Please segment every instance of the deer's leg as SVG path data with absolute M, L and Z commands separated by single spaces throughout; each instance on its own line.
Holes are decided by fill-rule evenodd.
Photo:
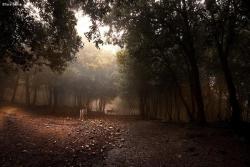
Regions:
M 80 121 L 82 118 L 82 110 L 80 108 Z
M 81 119 L 82 121 L 84 116 L 83 115 L 83 110 L 81 110 Z
M 83 109 L 83 119 L 85 119 L 85 109 Z

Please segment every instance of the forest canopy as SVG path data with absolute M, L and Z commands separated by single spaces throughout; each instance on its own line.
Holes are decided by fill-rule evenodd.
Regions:
M 1 30 L 0 39 L 0 53 L 1 57 L 0 59 L 1 67 L 5 66 L 11 63 L 21 66 L 22 69 L 27 69 L 34 64 L 41 65 L 46 65 L 55 70 L 63 70 L 68 62 L 74 59 L 77 52 L 81 44 L 81 39 L 77 34 L 75 27 L 77 21 L 74 15 L 74 11 L 70 6 L 70 1 L 61 0 L 53 1 L 49 0 L 44 1 L 34 0 L 20 0 L 16 1 L 12 0 L 1 1 L 0 12 L 1 10 L 0 19 L 0 32 Z
M 120 62 L 128 77 L 127 82 L 133 82 L 126 85 L 133 85 L 140 99 L 140 111 L 143 116 L 148 117 L 162 117 L 161 101 L 166 101 L 167 97 L 170 98 L 167 107 L 167 118 L 173 120 L 173 113 L 177 115 L 177 119 L 181 119 L 177 103 L 178 97 L 182 103 L 190 120 L 196 120 L 201 123 L 206 122 L 208 116 L 212 115 L 218 119 L 231 119 L 233 123 L 238 124 L 243 118 L 245 113 L 248 113 L 248 99 L 249 95 L 247 74 L 242 71 L 247 71 L 249 64 L 246 58 L 249 52 L 249 9 L 246 7 L 249 2 L 238 0 L 223 0 L 217 1 L 209 0 L 203 1 L 185 0 L 171 1 L 163 0 L 157 1 L 153 0 L 149 1 L 108 1 L 99 1 L 83 4 L 83 10 L 90 5 L 97 7 L 86 11 L 91 17 L 96 24 L 108 24 L 110 27 L 110 34 L 113 43 L 125 46 L 125 52 L 120 54 L 121 61 Z M 118 32 L 123 30 L 123 35 L 120 41 L 115 37 L 112 32 Z M 219 108 L 210 105 L 212 99 L 219 103 Z M 224 102 L 224 110 L 227 113 L 222 116 L 221 109 L 221 102 Z M 96 32 L 96 27 L 92 27 L 92 32 Z M 165 97 L 161 92 L 166 90 Z M 240 73 L 245 76 L 239 77 Z M 230 106 L 226 105 L 228 100 Z M 226 86 L 226 90 L 221 89 Z M 96 10 L 100 12 L 92 12 Z M 237 66 L 241 68 L 233 68 Z
M 141 116 L 145 118 L 157 118 L 172 121 L 184 121 L 188 120 L 193 122 L 204 123 L 211 120 L 231 120 L 236 126 L 243 120 L 248 120 L 249 114 L 249 69 L 249 16 L 248 1 L 240 0 L 221 0 L 217 1 L 209 0 L 134 0 L 130 1 L 118 0 L 87 1 L 83 0 L 41 1 L 31 0 L 29 1 L 21 1 L 14 7 L 2 7 L 1 18 L 1 58 L 2 70 L 7 65 L 13 63 L 23 69 L 29 69 L 35 64 L 49 66 L 52 70 L 63 71 L 68 63 L 74 59 L 82 43 L 75 29 L 76 23 L 74 11 L 81 11 L 91 19 L 90 31 L 85 33 L 86 37 L 98 47 L 104 43 L 100 31 L 100 26 L 109 26 L 109 31 L 106 35 L 108 43 L 120 46 L 124 49 L 117 54 L 119 77 L 116 79 L 118 94 L 128 99 L 136 99 Z M 88 62 L 88 54 L 84 52 L 86 56 L 84 60 L 84 72 L 77 72 L 77 62 L 72 69 L 77 74 L 73 85 L 79 86 L 87 80 L 89 84 L 82 84 L 79 89 L 87 90 L 86 85 L 95 85 L 97 82 L 90 83 L 92 75 L 89 71 L 88 66 L 96 70 L 93 64 Z M 101 89 L 96 92 L 114 92 L 109 90 Z M 112 67 L 108 65 L 106 69 L 98 69 L 102 72 Z M 89 91 L 82 91 L 84 97 Z M 102 83 L 110 86 L 109 82 Z M 6 4 L 14 2 L 9 0 Z M 102 81 L 107 80 L 102 77 Z
M 250 167 L 250 161 L 250 32 L 250 0 L 1 0 L 0 7 L 0 166 L 6 167 L 25 166 L 43 167 L 48 166 L 102 166 L 111 167 L 115 166 L 154 167 L 160 166 L 211 167 Z

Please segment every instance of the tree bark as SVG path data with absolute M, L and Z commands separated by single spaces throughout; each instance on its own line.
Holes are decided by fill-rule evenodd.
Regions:
M 14 103 L 15 102 L 15 98 L 18 86 L 19 82 L 19 78 L 20 78 L 19 74 L 18 74 L 15 81 L 13 92 L 11 100 L 11 103 Z
M 191 82 L 193 89 L 194 94 L 197 107 L 197 119 L 198 123 L 202 124 L 206 123 L 206 119 L 204 109 L 204 104 L 201 86 L 200 80 L 199 71 L 194 44 L 192 33 L 189 22 L 189 18 L 187 12 L 186 0 L 182 0 L 182 2 L 181 6 L 183 6 L 182 9 L 181 15 L 182 15 L 184 23 L 184 29 L 183 27 L 184 32 L 183 36 L 183 40 L 181 40 L 184 52 L 190 64 L 191 70 Z
M 228 1 L 225 5 L 227 5 L 228 6 L 224 6 L 224 11 L 218 11 L 212 6 L 216 5 L 214 0 L 210 6 L 208 1 L 207 0 L 206 5 L 207 9 L 210 11 L 212 22 L 214 23 L 212 29 L 216 30 L 215 31 L 214 34 L 216 47 L 218 54 L 219 59 L 221 64 L 229 95 L 229 101 L 232 111 L 232 113 L 231 120 L 234 126 L 238 126 L 241 121 L 241 109 L 240 104 L 237 98 L 237 95 L 235 86 L 233 82 L 232 74 L 230 70 L 228 62 L 229 52 L 230 47 L 232 46 L 235 41 L 234 39 L 235 35 L 236 29 L 235 27 L 237 23 L 236 19 L 237 17 L 237 13 L 229 13 L 231 7 L 234 8 L 233 12 L 237 12 L 237 9 L 235 9 L 235 5 L 232 1 Z M 215 26 L 218 25 L 218 21 L 219 20 L 220 22 L 219 26 Z M 214 19 L 217 17 L 218 18 L 219 15 L 219 19 Z
M 49 101 L 49 106 L 52 107 L 53 103 L 53 88 L 50 86 L 48 86 L 48 91 L 49 95 L 48 98 L 49 96 L 48 103 Z
M 200 80 L 199 69 L 197 63 L 195 51 L 193 42 L 190 38 L 192 37 L 189 35 L 188 34 L 189 41 L 188 39 L 189 46 L 184 49 L 187 56 L 189 60 L 191 69 L 191 88 L 194 94 L 195 102 L 196 100 L 197 112 L 197 119 L 198 123 L 202 124 L 206 123 L 206 119 L 204 109 L 204 104 L 202 92 Z
M 143 93 L 140 93 L 139 97 L 140 95 L 139 99 L 140 98 L 139 102 L 139 106 L 140 114 L 142 118 L 145 118 L 145 102 L 144 98 L 145 100 L 144 95 Z
M 223 52 L 223 50 L 221 46 L 219 46 L 218 49 L 219 58 L 221 63 L 222 69 L 223 70 L 226 83 L 228 92 L 229 94 L 229 100 L 232 110 L 232 116 L 231 120 L 234 125 L 238 125 L 240 123 L 241 119 L 240 120 L 241 108 L 239 102 L 237 98 L 235 85 L 234 85 L 231 72 L 228 65 L 228 61 L 226 56 Z
M 29 106 L 30 104 L 30 85 L 29 78 L 29 74 L 26 74 L 25 79 L 25 85 L 26 99 L 26 105 Z
M 248 123 L 249 119 L 250 105 L 250 93 L 248 93 L 247 96 L 248 97 L 247 110 L 246 109 L 247 113 L 246 116 L 246 120 Z
M 175 73 L 168 63 L 166 62 L 168 64 L 166 64 L 169 71 L 178 90 L 178 93 L 180 97 L 181 102 L 183 103 L 188 115 L 190 123 L 191 122 L 195 121 L 194 120 L 193 114 L 192 113 L 189 107 L 187 102 L 184 97 L 182 93 L 182 89 L 181 85 L 180 85 L 176 75 Z M 192 93 L 191 91 L 191 95 L 192 97 Z
M 36 105 L 37 97 L 37 89 L 38 89 L 36 85 L 34 89 L 34 94 L 33 98 L 32 105 Z
M 53 99 L 53 112 L 55 112 L 58 105 L 58 91 L 56 87 L 53 87 L 52 91 L 53 97 L 52 95 Z
M 222 89 L 223 88 L 219 87 L 219 94 L 218 107 L 218 112 L 217 117 L 220 122 L 222 119 L 222 108 L 221 110 L 222 102 Z
M 0 88 L 0 102 L 4 101 L 5 87 L 4 86 Z
M 175 89 L 174 92 L 174 97 L 175 107 L 175 111 L 177 115 L 177 118 L 176 118 L 179 123 L 180 121 L 180 111 L 179 104 L 177 103 L 179 103 L 177 95 L 177 91 L 179 91 Z

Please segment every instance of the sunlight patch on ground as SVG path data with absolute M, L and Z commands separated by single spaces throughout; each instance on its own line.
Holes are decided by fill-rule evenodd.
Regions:
M 10 114 L 14 114 L 16 112 L 17 108 L 13 107 L 5 107 L 0 109 L 1 113 Z
M 5 120 L 7 116 L 12 115 L 16 113 L 17 108 L 13 107 L 1 107 L 0 110 L 0 128 L 3 128 Z
M 4 107 L 0 108 L 0 128 L 5 128 L 2 126 L 6 126 L 5 121 L 11 119 L 15 118 L 17 120 L 13 123 L 17 125 L 17 127 L 26 129 L 26 130 L 34 132 L 38 135 L 42 137 L 46 137 L 48 135 L 59 138 L 64 138 L 70 132 L 66 127 L 71 125 L 73 123 L 69 120 L 61 119 L 57 118 L 56 120 L 49 119 L 51 118 L 36 117 L 28 113 L 28 111 L 24 111 L 22 110 L 24 109 L 15 107 L 9 106 L 8 107 Z

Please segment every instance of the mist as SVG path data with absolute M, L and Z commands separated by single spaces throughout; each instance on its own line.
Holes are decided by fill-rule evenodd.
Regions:
M 77 0 L 4 0 L 0 6 L 0 167 L 45 167 L 69 166 L 74 167 L 128 167 L 161 167 L 165 166 L 184 167 L 250 167 L 250 79 L 250 44 L 250 27 L 249 2 L 242 0 L 140 0 L 136 1 L 106 0 L 97 1 Z

